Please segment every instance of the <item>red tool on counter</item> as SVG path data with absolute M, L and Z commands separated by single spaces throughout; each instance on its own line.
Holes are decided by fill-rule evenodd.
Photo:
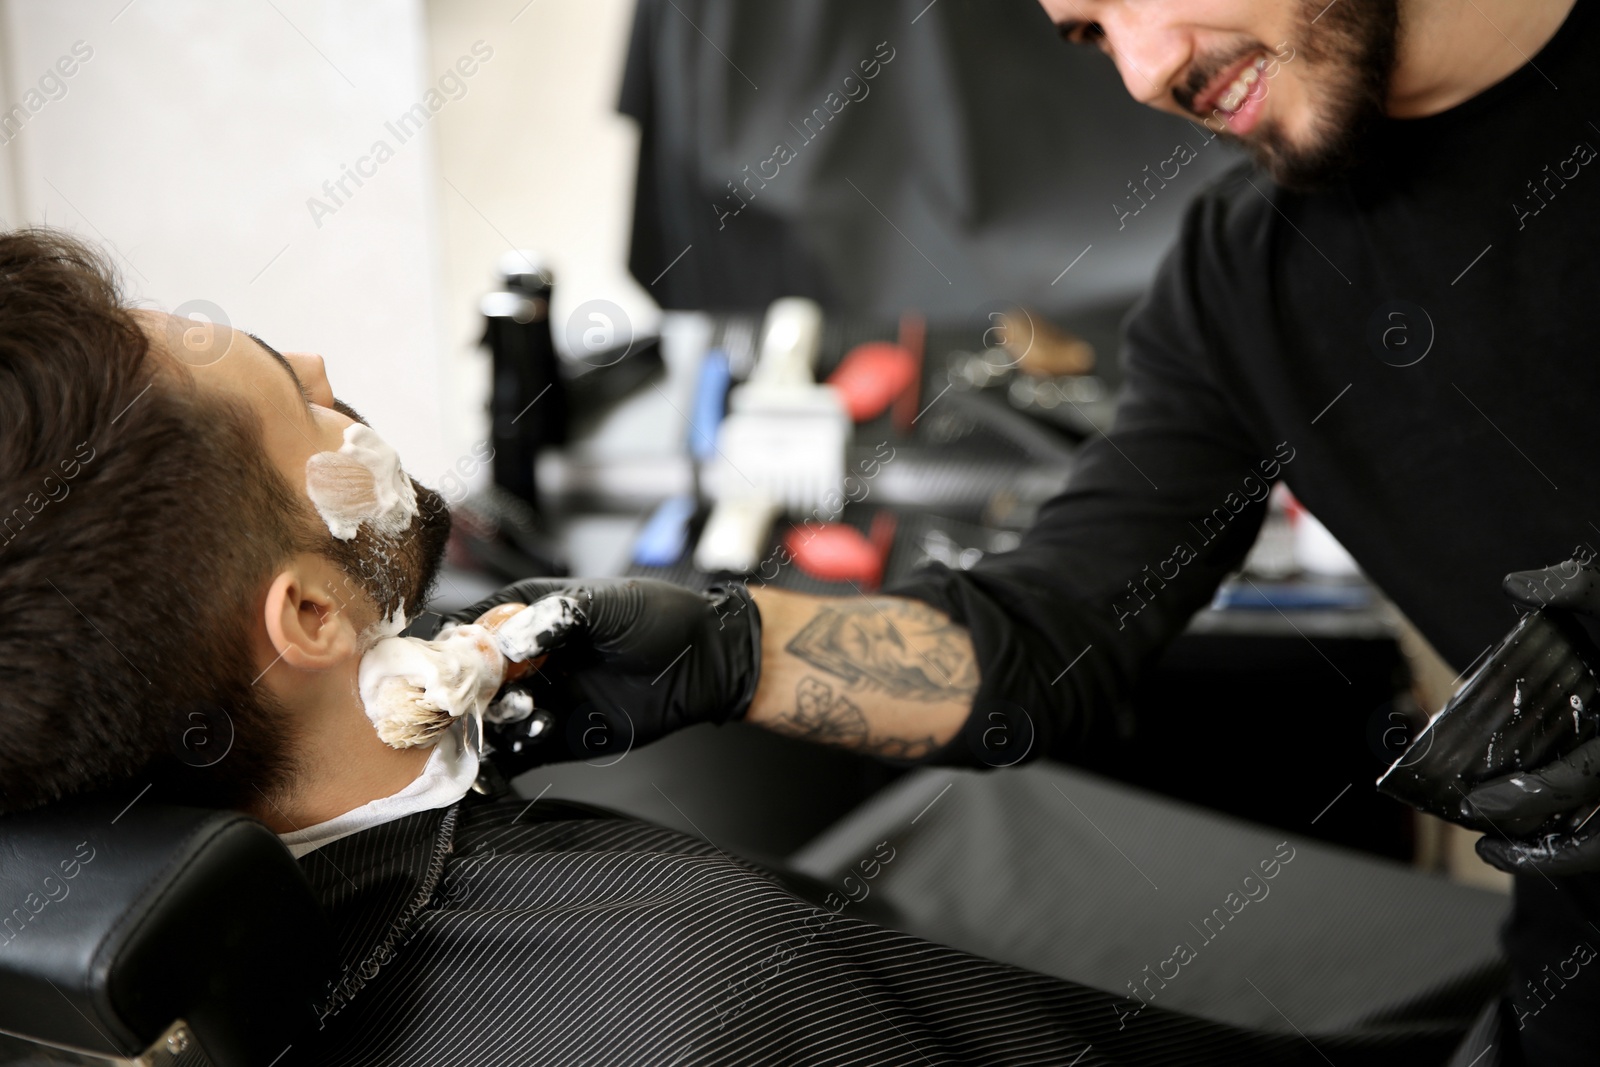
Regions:
M 799 525 L 792 528 L 785 537 L 785 547 L 799 568 L 809 575 L 825 581 L 852 582 L 866 591 L 874 591 L 881 586 L 888 556 L 893 543 L 897 520 L 891 511 L 880 509 L 875 515 L 867 535 L 850 525 L 836 523 Z
M 898 342 L 869 342 L 854 346 L 826 381 L 838 391 L 853 421 L 858 423 L 877 418 L 893 405 L 894 425 L 902 432 L 908 432 L 917 412 L 925 332 L 925 325 L 920 316 L 908 312 L 901 320 Z

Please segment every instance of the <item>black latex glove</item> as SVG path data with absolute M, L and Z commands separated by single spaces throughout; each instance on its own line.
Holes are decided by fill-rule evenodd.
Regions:
M 493 761 L 507 777 L 545 763 L 580 760 L 604 765 L 621 759 L 630 749 L 699 722 L 722 723 L 743 717 L 752 702 L 760 670 L 761 624 L 758 610 L 743 583 L 729 582 L 701 592 L 653 579 L 636 578 L 592 580 L 535 578 L 515 583 L 448 619 L 453 622 L 472 622 L 499 603 L 535 603 L 548 596 L 570 597 L 577 609 L 573 621 L 555 625 L 537 644 L 552 651 L 540 669 L 505 687 L 491 711 L 491 719 L 531 700 L 535 713 L 510 724 L 485 723 L 485 737 L 494 750 Z
M 1585 819 L 1600 799 L 1600 738 L 1592 738 L 1563 757 L 1538 767 L 1479 785 L 1468 794 L 1466 802 L 1493 823 L 1516 834 L 1518 829 L 1539 825 L 1556 816 L 1566 816 L 1568 828 L 1532 838 L 1515 838 L 1487 835 L 1476 843 L 1480 856 L 1495 867 L 1513 873 L 1537 871 L 1550 876 L 1568 875 L 1600 870 L 1600 817 Z M 1552 608 L 1600 622 L 1600 568 L 1573 560 L 1557 566 L 1508 574 L 1502 586 L 1507 595 L 1528 609 Z

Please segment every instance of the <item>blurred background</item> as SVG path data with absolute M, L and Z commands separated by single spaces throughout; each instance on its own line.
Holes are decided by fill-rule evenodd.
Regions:
M 1177 232 L 1186 201 L 1239 158 L 1202 128 L 1133 104 L 1104 56 L 1062 44 L 1034 0 L 761 0 L 386 0 L 382 3 L 0 0 L 0 213 L 6 225 L 49 223 L 89 236 L 114 253 L 131 295 L 144 305 L 250 329 L 281 350 L 323 353 L 335 388 L 395 444 L 413 475 L 451 500 L 459 528 L 435 610 L 448 611 L 517 576 L 647 574 L 696 583 L 726 572 L 816 591 L 868 592 L 933 559 L 957 567 L 1008 547 L 1070 470 L 1077 446 L 1110 426 L 1117 384 L 1117 331 Z M 1264 793 L 1286 826 L 1374 854 L 1492 882 L 1458 842 L 1373 793 L 1370 784 L 1447 694 L 1452 679 L 1312 519 L 1281 493 L 1252 560 L 1174 648 L 1140 696 L 1146 721 L 1170 739 L 1158 759 L 1097 756 L 1090 768 L 1187 801 L 1262 820 Z M 899 769 L 737 727 L 692 730 L 644 751 L 529 772 L 515 784 L 616 806 L 755 856 L 785 857 L 900 775 Z M 776 566 L 773 553 L 806 521 L 831 528 L 823 547 Z M 770 488 L 770 506 L 751 507 L 738 480 Z
M 478 304 L 504 251 L 535 248 L 556 273 L 554 330 L 589 299 L 613 301 L 638 337 L 656 332 L 662 307 L 762 310 L 778 295 L 816 296 L 829 311 L 892 319 L 908 307 L 956 321 L 1013 300 L 1059 315 L 1128 302 L 1142 287 L 1190 194 L 1226 162 L 1218 144 L 1120 230 L 1114 204 L 1134 202 L 1128 189 L 1195 130 L 1132 104 L 1104 59 L 1063 49 L 1031 0 L 972 2 L 909 3 L 772 5 L 533 0 L 336 4 L 273 0 L 222 9 L 200 2 L 4 0 L 0 14 L 6 121 L 0 125 L 0 212 L 9 223 L 49 221 L 99 239 L 116 251 L 132 294 L 166 311 L 202 299 L 280 348 L 324 352 L 340 385 L 378 425 L 407 427 L 396 443 L 420 480 L 446 470 L 484 434 L 487 374 Z M 740 206 L 728 189 L 757 171 L 782 141 L 798 156 L 720 227 L 718 210 Z M 382 142 L 393 151 L 369 177 L 328 190 Z M 395 123 L 433 89 L 442 103 L 420 122 Z M 877 54 L 894 56 L 870 82 L 857 67 Z M 67 77 L 54 68 L 77 47 L 86 56 Z M 1054 285 L 1066 265 L 1094 242 L 1099 245 Z M 852 102 L 844 77 L 869 93 Z

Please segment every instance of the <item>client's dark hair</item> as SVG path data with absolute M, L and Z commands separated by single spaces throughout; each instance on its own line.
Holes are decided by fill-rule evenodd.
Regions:
M 297 546 L 295 502 L 264 456 L 255 414 L 200 397 L 177 365 L 164 367 L 122 299 L 114 271 L 104 257 L 63 233 L 35 229 L 0 233 L 0 812 L 23 809 L 114 783 L 127 783 L 129 798 L 148 781 L 169 798 L 216 806 L 252 806 L 285 785 L 290 772 L 280 709 L 253 679 L 249 618 L 260 588 Z

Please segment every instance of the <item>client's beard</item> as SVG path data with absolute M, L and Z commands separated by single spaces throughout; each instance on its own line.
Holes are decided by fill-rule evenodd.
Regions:
M 174 802 L 256 810 L 263 804 L 273 807 L 292 789 L 300 770 L 292 736 L 283 727 L 292 714 L 261 681 L 253 666 L 244 666 L 230 677 L 220 677 L 207 692 L 191 693 L 156 711 L 169 721 L 169 752 L 153 760 L 149 768 L 162 796 Z M 371 603 L 383 619 L 393 619 L 402 611 L 407 621 L 419 615 L 432 590 L 448 540 L 452 520 L 443 496 L 414 482 L 419 514 L 398 535 L 378 535 L 365 523 L 351 540 L 336 540 L 323 525 L 307 517 L 307 541 L 299 541 L 299 548 L 318 552 L 337 563 L 348 577 L 337 594 L 341 611 L 353 608 L 359 617 Z M 225 626 L 220 607 L 218 620 L 209 630 L 217 637 L 213 655 L 247 665 L 251 654 L 247 628 Z M 286 515 L 298 505 L 286 491 L 274 504 Z M 269 485 L 270 469 L 258 475 Z
M 451 527 L 451 515 L 442 495 L 411 480 L 417 497 L 418 513 L 405 530 L 393 535 L 377 534 L 364 523 L 353 538 L 344 541 L 329 536 L 321 551 L 344 570 L 350 582 L 350 593 L 363 595 L 375 608 L 381 619 L 389 620 L 401 615 L 408 621 L 417 617 L 431 594 L 446 548 Z
M 173 750 L 185 767 L 169 760 L 166 771 L 170 784 L 182 791 L 175 795 L 190 802 L 253 807 L 260 801 L 276 806 L 274 797 L 293 787 L 299 768 L 293 740 L 281 727 L 291 713 L 264 687 L 240 682 L 231 692 L 215 694 L 215 701 L 201 704 L 200 719 L 184 718 L 185 736 L 207 740 L 202 728 L 226 732 L 231 755 L 214 766 L 196 761 L 194 753 Z M 365 522 L 351 540 L 338 540 L 322 529 L 316 549 L 344 569 L 346 585 L 338 594 L 340 610 L 357 609 L 358 617 L 370 602 L 383 620 L 415 619 L 430 596 L 447 544 L 452 519 L 443 497 L 413 481 L 419 512 L 406 529 L 395 535 L 376 534 Z

